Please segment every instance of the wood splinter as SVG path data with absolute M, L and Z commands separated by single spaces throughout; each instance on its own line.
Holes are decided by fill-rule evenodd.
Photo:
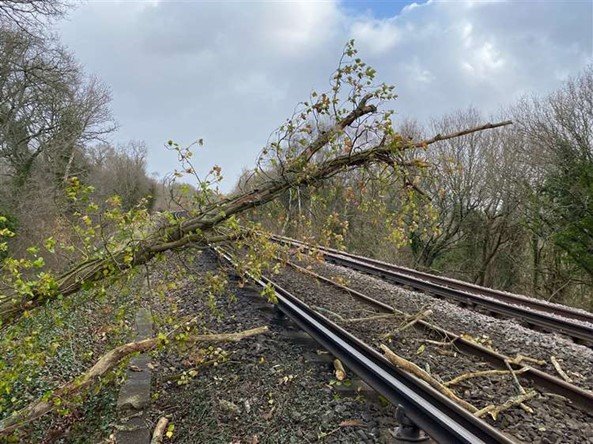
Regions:
M 336 378 L 338 381 L 342 381 L 346 379 L 347 375 L 343 365 L 340 360 L 336 358 L 333 362 L 335 373 Z
M 511 408 L 515 406 L 520 405 L 536 396 L 538 392 L 533 391 L 526 393 L 509 399 L 504 403 L 499 406 L 489 405 L 480 410 L 474 412 L 474 415 L 479 418 L 485 416 L 483 415 L 489 414 L 495 420 L 497 419 L 498 415 L 502 412 Z
M 150 444 L 161 444 L 163 441 L 163 437 L 167 426 L 169 421 L 169 419 L 165 417 L 161 417 L 158 421 L 154 430 Z

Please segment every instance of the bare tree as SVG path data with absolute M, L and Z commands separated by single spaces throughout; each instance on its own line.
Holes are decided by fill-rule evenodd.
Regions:
M 110 100 L 109 91 L 95 79 L 87 80 L 79 66 L 68 52 L 51 40 L 12 30 L 0 29 L 0 57 L 2 61 L 0 68 L 0 160 L 5 166 L 16 187 L 23 186 L 30 175 L 35 162 L 41 157 L 46 165 L 52 165 L 57 175 L 63 178 L 68 176 L 72 158 L 77 148 L 93 140 L 97 140 L 114 129 L 108 106 Z
M 72 2 L 65 0 L 4 0 L 0 2 L 0 25 L 16 28 L 28 33 L 39 33 L 47 22 L 59 18 L 63 17 L 72 6 Z
M 146 145 L 142 142 L 131 142 L 116 148 L 109 145 L 100 145 L 91 150 L 91 161 L 89 167 L 88 182 L 95 187 L 97 199 L 102 201 L 113 195 L 119 196 L 122 201 L 122 207 L 126 212 L 140 203 L 142 199 L 154 200 L 156 191 L 156 182 L 148 177 L 146 170 Z

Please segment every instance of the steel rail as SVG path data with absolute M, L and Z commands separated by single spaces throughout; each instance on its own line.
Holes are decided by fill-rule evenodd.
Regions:
M 553 316 L 548 313 L 532 310 L 524 306 L 511 304 L 482 295 L 464 291 L 395 271 L 387 266 L 374 264 L 361 257 L 354 258 L 342 252 L 335 253 L 322 247 L 314 247 L 299 241 L 289 240 L 285 238 L 274 237 L 273 239 L 286 244 L 311 249 L 316 249 L 322 252 L 326 261 L 340 265 L 368 274 L 379 277 L 391 283 L 407 286 L 416 290 L 424 291 L 432 296 L 451 299 L 468 306 L 481 306 L 490 312 L 525 321 L 529 327 L 535 326 L 546 330 L 564 334 L 579 342 L 589 346 L 593 345 L 593 327 L 573 322 L 569 320 Z
M 450 342 L 461 352 L 479 357 L 490 363 L 497 368 L 504 369 L 512 368 L 520 377 L 533 381 L 536 385 L 566 398 L 585 411 L 589 411 L 593 403 L 593 392 L 583 389 L 538 369 L 518 363 L 513 362 L 511 358 L 475 342 L 471 341 L 445 329 L 420 319 L 414 325 L 436 333 Z M 329 285 L 333 286 L 370 305 L 384 312 L 391 313 L 398 312 L 394 307 L 325 277 L 288 261 L 287 264 L 298 271 L 311 276 Z
M 278 299 L 277 307 L 320 344 L 348 367 L 374 389 L 395 405 L 401 405 L 410 419 L 436 441 L 443 443 L 510 443 L 514 441 L 484 421 L 478 418 L 412 375 L 406 373 L 394 366 L 378 352 L 322 315 L 316 312 L 303 302 L 278 285 L 264 277 L 260 279 L 250 276 L 261 287 L 272 286 Z M 226 252 L 215 246 L 216 253 L 233 266 L 233 258 Z

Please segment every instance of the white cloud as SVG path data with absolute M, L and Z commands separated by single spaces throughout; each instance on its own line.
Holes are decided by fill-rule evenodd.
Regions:
M 273 3 L 267 4 L 264 10 L 263 22 L 266 26 L 266 38 L 279 49 L 294 54 L 298 54 L 307 49 L 312 45 L 324 44 L 336 30 L 337 22 L 339 18 L 338 3 L 333 1 L 326 2 L 303 2 Z
M 491 112 L 526 92 L 545 92 L 557 87 L 562 79 L 573 74 L 592 61 L 591 2 L 434 2 L 407 5 L 397 16 L 378 19 L 366 12 L 358 15 L 337 2 L 158 2 L 85 3 L 60 27 L 63 38 L 84 64 L 113 88 L 113 109 L 121 125 L 117 140 L 144 139 L 149 144 L 149 167 L 162 173 L 173 169 L 176 161 L 160 147 L 170 137 L 185 144 L 204 136 L 208 147 L 198 155 L 204 170 L 214 163 L 220 164 L 229 180 L 225 189 L 229 189 L 243 166 L 250 166 L 272 130 L 292 113 L 295 103 L 308 97 L 309 90 L 326 88 L 346 40 L 356 37 L 361 56 L 378 70 L 379 80 L 395 84 L 400 99 L 394 104 L 399 116 L 424 118 L 471 105 Z
M 426 86 L 423 84 L 428 84 L 434 81 L 436 77 L 435 77 L 434 73 L 421 64 L 418 57 L 414 57 L 413 61 L 405 66 L 406 74 L 414 83 L 414 81 L 421 85 L 422 88 Z
M 393 20 L 376 20 L 362 19 L 353 24 L 351 28 L 351 35 L 358 43 L 361 49 L 367 50 L 374 55 L 380 55 L 394 48 L 401 39 L 401 33 Z

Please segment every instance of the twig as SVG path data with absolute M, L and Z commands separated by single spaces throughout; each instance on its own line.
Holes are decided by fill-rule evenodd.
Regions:
M 529 366 L 524 366 L 521 370 L 516 371 L 511 367 L 511 363 L 509 360 L 505 360 L 505 364 L 509 370 L 512 377 L 516 386 L 518 387 L 519 393 L 525 395 L 526 391 L 519 381 L 516 375 L 529 370 Z M 520 402 L 519 406 L 525 411 L 529 413 L 533 413 L 533 410 L 528 406 Z M 526 356 L 518 355 L 515 359 L 519 361 L 526 360 Z
M 519 354 L 517 354 L 516 357 L 508 361 L 511 363 L 519 365 L 520 364 L 524 361 L 525 361 L 537 364 L 541 366 L 546 364 L 546 361 L 533 358 Z
M 398 332 L 401 332 L 412 326 L 420 320 L 424 319 L 432 315 L 433 311 L 429 309 L 428 310 L 422 311 L 415 315 L 413 319 L 398 329 Z
M 481 409 L 474 413 L 474 417 L 475 416 L 479 418 L 484 416 L 485 414 L 490 412 L 496 408 L 496 406 L 492 404 L 489 405 Z
M 504 362 L 513 378 L 514 382 L 518 389 L 520 393 L 520 394 L 524 394 L 527 392 L 525 390 L 518 380 L 518 379 L 515 372 L 511 366 L 508 360 L 505 360 Z
M 449 381 L 445 382 L 444 385 L 448 387 L 449 386 L 458 384 L 463 381 L 469 379 L 481 377 L 491 376 L 498 375 L 505 375 L 511 373 L 507 370 L 484 370 L 486 371 L 481 371 L 465 373 L 458 376 Z
M 567 375 L 561 367 L 555 356 L 551 356 L 550 359 L 554 367 L 558 373 L 566 382 L 571 383 L 572 383 L 572 379 Z
M 495 421 L 500 413 L 513 407 L 521 404 L 526 401 L 531 399 L 537 395 L 537 392 L 531 391 L 532 392 L 525 393 L 512 398 L 511 398 L 501 405 L 497 407 L 493 405 L 490 405 L 474 413 L 475 417 L 482 417 L 488 412 Z
M 433 345 L 438 346 L 448 347 L 453 345 L 455 340 L 455 339 L 446 342 L 442 341 L 438 341 L 426 339 L 419 339 L 416 341 L 420 342 Z
M 422 311 L 418 313 L 412 317 L 408 317 L 406 321 L 407 323 L 400 327 L 394 332 L 389 333 L 382 336 L 381 339 L 384 340 L 392 338 L 395 334 L 403 331 L 417 323 L 417 322 L 430 316 L 433 312 L 429 308 L 429 310 Z
M 362 322 L 378 320 L 386 319 L 394 317 L 397 314 L 393 313 L 388 313 L 390 314 L 382 314 L 368 317 L 360 318 L 356 318 L 346 319 L 345 322 L 350 323 Z
M 340 321 L 345 323 L 346 319 L 340 315 L 322 307 L 317 306 L 313 306 L 312 308 L 317 311 L 334 317 Z

